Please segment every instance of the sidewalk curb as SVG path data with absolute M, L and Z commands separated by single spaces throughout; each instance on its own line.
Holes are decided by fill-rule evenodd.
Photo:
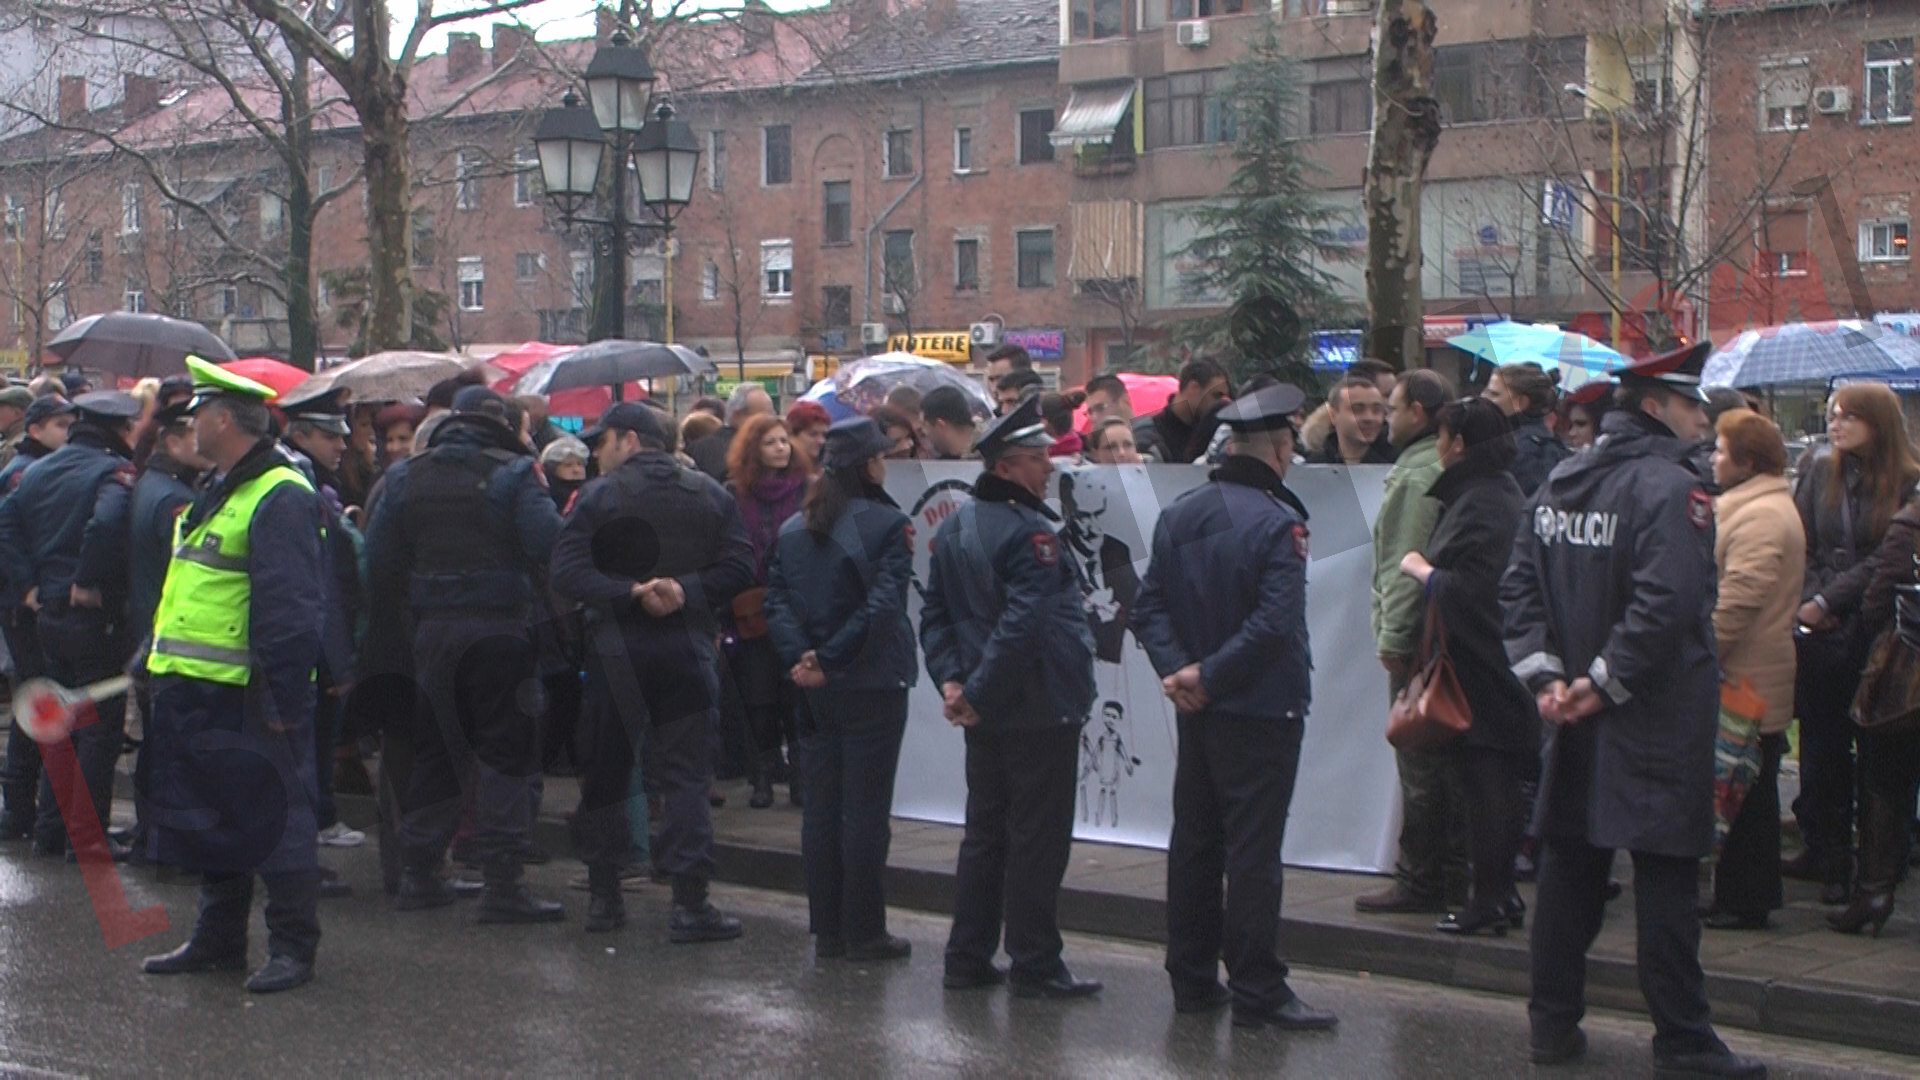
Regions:
M 1282 918 L 1281 945 L 1288 962 L 1363 975 L 1374 974 L 1525 999 L 1530 982 L 1524 934 L 1502 939 L 1459 939 L 1387 925 L 1356 927 Z M 1707 972 L 1707 994 L 1719 1024 L 1766 1033 L 1920 1056 L 1920 1001 L 1862 993 L 1837 986 Z M 1058 913 L 1061 929 L 1154 944 L 1165 942 L 1165 902 L 1068 886 L 1061 891 Z M 803 866 L 798 851 L 715 839 L 716 879 L 727 883 L 804 894 Z M 885 883 L 889 906 L 941 914 L 952 912 L 952 872 L 889 866 Z M 1587 962 L 1589 1004 L 1645 1016 L 1635 964 L 1596 956 Z M 565 820 L 543 815 L 535 825 L 535 840 L 555 855 L 571 850 Z M 371 832 L 375 807 L 369 796 L 339 796 L 342 817 Z

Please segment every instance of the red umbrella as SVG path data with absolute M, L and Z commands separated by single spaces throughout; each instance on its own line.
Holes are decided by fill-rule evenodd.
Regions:
M 308 379 L 312 373 L 276 359 L 265 357 L 251 357 L 219 364 L 222 369 L 271 387 L 275 392 L 277 398 Z
M 503 375 L 492 384 L 492 389 L 509 396 L 514 394 L 513 385 L 529 370 L 541 362 L 570 351 L 577 347 L 530 341 L 508 351 L 494 356 L 487 361 L 488 366 Z M 613 401 L 609 387 L 582 387 L 549 395 L 549 415 L 589 418 L 600 416 Z M 638 400 L 647 396 L 638 382 L 627 384 L 623 391 L 625 400 Z

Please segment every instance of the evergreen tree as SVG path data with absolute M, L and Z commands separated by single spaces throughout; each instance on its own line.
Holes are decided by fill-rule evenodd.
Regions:
M 1188 213 L 1198 236 L 1176 256 L 1191 259 L 1197 268 L 1185 275 L 1186 287 L 1229 297 L 1227 313 L 1185 320 L 1169 328 L 1176 349 L 1221 360 L 1239 380 L 1261 372 L 1311 389 L 1311 330 L 1352 325 L 1352 306 L 1341 299 L 1327 263 L 1351 258 L 1350 250 L 1331 241 L 1332 230 L 1347 217 L 1324 201 L 1312 181 L 1318 169 L 1304 157 L 1301 80 L 1296 59 L 1285 53 L 1276 22 L 1268 19 L 1245 57 L 1233 66 L 1223 106 L 1233 127 L 1235 171 L 1224 196 Z

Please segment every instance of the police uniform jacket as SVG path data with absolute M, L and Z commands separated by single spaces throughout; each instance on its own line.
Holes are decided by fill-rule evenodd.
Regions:
M 1712 843 L 1714 746 L 1718 720 L 1718 675 L 1711 618 L 1715 600 L 1713 503 L 1684 461 L 1690 448 L 1655 420 L 1624 410 L 1605 417 L 1602 442 L 1554 470 L 1516 534 L 1513 557 L 1501 584 L 1506 652 L 1516 675 L 1536 694 L 1556 679 L 1591 678 L 1604 703 L 1600 712 L 1575 724 L 1554 728 L 1545 748 L 1535 825 L 1548 836 L 1677 857 L 1703 857 Z
M 75 425 L 68 444 L 45 458 L 23 476 L 19 487 L 0 503 L 0 566 L 4 566 L 9 597 L 17 601 L 36 587 L 42 604 L 63 605 L 73 584 L 102 591 L 107 611 L 114 611 L 126 600 L 127 572 L 128 509 L 134 476 L 128 449 L 113 434 L 84 422 Z
M 717 629 L 717 614 L 754 582 L 754 553 L 734 499 L 719 483 L 661 450 L 638 453 L 616 470 L 583 486 L 552 553 L 551 585 L 559 596 L 588 605 L 590 616 L 608 617 L 654 630 L 695 629 L 708 636 Z M 676 580 L 686 596 L 682 610 L 665 619 L 651 619 L 631 596 L 633 585 L 664 576 Z
M 55 452 L 30 437 L 24 437 L 19 444 L 17 450 L 0 470 L 0 498 L 16 489 L 26 469 L 35 462 Z
M 129 624 L 135 637 L 150 634 L 174 544 L 177 517 L 194 499 L 195 472 L 162 453 L 153 454 L 133 487 L 130 509 L 129 578 Z
M 359 557 L 353 527 L 345 520 L 337 476 L 319 467 L 312 459 L 290 444 L 283 448 L 314 485 L 322 515 L 322 550 L 327 569 L 322 581 L 326 618 L 322 640 L 327 681 L 334 685 L 354 683 L 354 636 L 364 600 L 359 573 Z
M 1028 491 L 988 473 L 975 484 L 974 498 L 943 522 L 934 539 L 920 633 L 929 673 L 936 684 L 959 683 L 986 730 L 1030 729 L 1082 723 L 1094 699 L 1092 633 L 1085 615 L 1082 583 L 1072 560 L 1064 556 L 1050 510 Z
M 870 486 L 865 497 L 852 499 L 826 536 L 817 536 L 806 528 L 803 515 L 787 520 L 774 547 L 766 605 L 772 640 L 784 664 L 793 665 L 808 651 L 814 651 L 832 690 L 895 690 L 915 685 L 920 668 L 906 607 L 913 576 L 913 557 L 908 520 L 884 490 Z
M 1519 415 L 1512 418 L 1512 434 L 1516 455 L 1510 471 L 1523 493 L 1530 498 L 1540 487 L 1559 463 L 1571 455 L 1571 451 L 1546 428 L 1543 411 Z
M 1251 458 L 1235 455 L 1211 473 L 1211 482 L 1184 494 L 1162 514 L 1156 526 L 1150 563 L 1130 624 L 1162 678 L 1197 661 L 1213 712 L 1245 717 L 1305 718 L 1311 699 L 1311 658 L 1306 614 L 1307 512 L 1274 470 Z
M 415 617 L 473 614 L 507 617 L 528 617 L 536 599 L 534 575 L 549 563 L 561 520 L 538 475 L 531 452 L 500 424 L 488 418 L 453 414 L 435 430 L 428 453 L 390 465 L 367 535 L 368 590 L 375 622 L 399 617 L 389 607 L 404 599 Z M 476 516 L 458 521 L 415 520 L 415 514 L 435 514 L 410 504 L 409 491 L 425 460 L 439 454 L 439 465 L 463 467 L 485 476 Z M 422 532 L 426 529 L 467 529 L 475 552 L 472 567 L 441 566 L 421 556 Z

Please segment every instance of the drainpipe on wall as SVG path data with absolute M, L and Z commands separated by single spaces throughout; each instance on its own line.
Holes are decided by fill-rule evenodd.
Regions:
M 920 137 L 917 172 L 911 183 L 865 230 L 863 253 L 865 272 L 863 289 L 862 322 L 872 322 L 872 304 L 873 266 L 871 254 L 872 238 L 886 223 L 891 214 L 907 201 L 923 183 L 927 170 L 927 146 L 929 141 L 926 126 L 925 99 L 923 95 L 918 98 L 918 124 L 916 132 Z

